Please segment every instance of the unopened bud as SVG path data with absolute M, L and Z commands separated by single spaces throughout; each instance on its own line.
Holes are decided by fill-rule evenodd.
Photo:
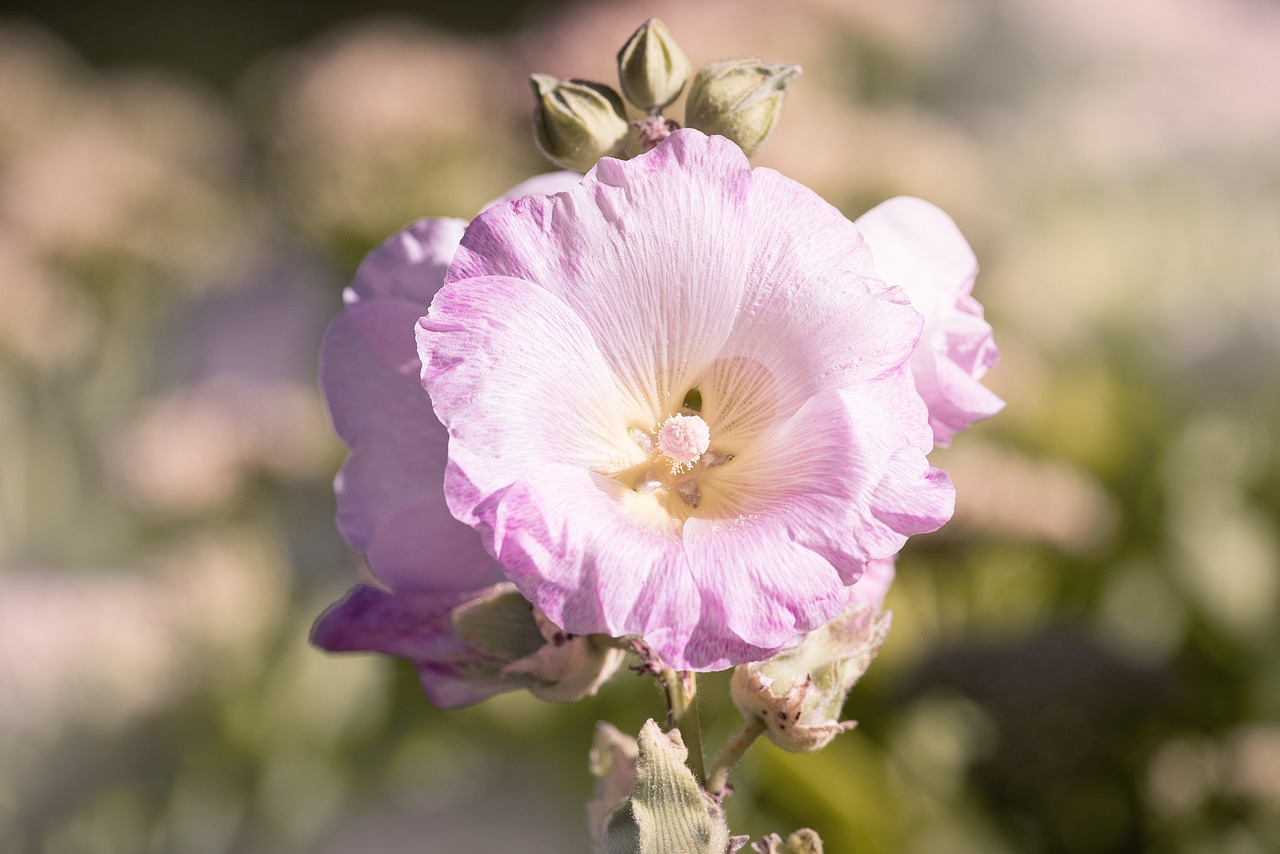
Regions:
M 545 74 L 533 74 L 530 79 L 536 100 L 534 119 L 535 138 L 543 154 L 557 164 L 585 173 L 602 157 L 621 153 L 627 141 L 630 128 L 620 96 L 611 88 L 603 84 L 580 80 L 560 80 Z
M 674 39 L 663 22 L 657 18 L 652 18 L 637 29 L 619 53 L 617 59 L 622 93 L 630 103 L 647 112 L 656 113 L 677 99 L 683 89 L 692 71 L 691 63 Z
M 771 741 L 790 752 L 814 752 L 826 746 L 840 733 L 852 728 L 855 723 L 838 721 L 846 696 L 878 653 L 890 626 L 891 614 L 855 600 L 831 622 L 807 635 L 803 642 L 767 660 L 738 666 L 731 680 L 731 695 L 744 718 L 760 720 L 767 726 L 766 732 Z
M 633 784 L 628 798 L 608 813 L 597 850 L 609 854 L 720 854 L 742 845 L 741 840 L 731 840 L 723 811 L 718 800 L 704 792 L 686 763 L 688 753 L 678 729 L 664 734 L 652 719 L 642 727 L 636 745 Z M 618 758 L 629 763 L 629 748 L 624 745 Z M 612 742 L 612 734 L 605 735 Z
M 738 144 L 748 156 L 754 154 L 771 134 L 779 119 L 786 90 L 802 70 L 797 64 L 766 65 L 755 59 L 729 59 L 711 63 L 701 69 L 693 81 L 686 108 L 686 125 L 710 134 L 723 135 Z

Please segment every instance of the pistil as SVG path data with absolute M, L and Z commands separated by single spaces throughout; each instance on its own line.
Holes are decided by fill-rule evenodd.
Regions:
M 667 418 L 658 431 L 657 439 L 658 449 L 669 461 L 672 475 L 679 474 L 691 468 L 710 447 L 710 429 L 706 422 L 697 414 L 677 414 Z

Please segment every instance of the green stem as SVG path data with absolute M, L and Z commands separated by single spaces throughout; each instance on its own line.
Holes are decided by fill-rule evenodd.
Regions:
M 731 771 L 757 737 L 765 731 L 766 725 L 762 719 L 753 716 L 746 720 L 741 730 L 726 745 L 713 764 L 710 772 L 706 779 L 706 790 L 713 795 L 719 795 L 724 791 Z
M 677 671 L 667 668 L 660 673 L 666 685 L 669 710 L 669 725 L 680 730 L 681 736 L 688 751 L 688 764 L 700 785 L 705 785 L 706 775 L 701 739 L 700 724 L 697 696 L 696 674 L 690 671 Z

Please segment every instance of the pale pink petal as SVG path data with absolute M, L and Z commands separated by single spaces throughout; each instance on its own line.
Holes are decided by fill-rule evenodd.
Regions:
M 350 448 L 360 443 L 364 431 L 380 423 L 411 424 L 434 419 L 429 398 L 422 390 L 419 378 L 421 368 L 414 340 L 414 326 L 426 309 L 415 302 L 397 298 L 382 298 L 351 305 L 330 323 L 322 343 L 320 363 L 320 381 L 335 432 Z M 439 447 L 442 464 L 447 435 L 437 426 L 430 437 Z
M 616 379 L 659 420 L 678 408 L 686 392 L 718 352 L 739 313 L 748 283 L 749 252 L 754 239 L 747 211 L 751 171 L 741 151 L 722 137 L 709 138 L 695 132 L 678 132 L 652 153 L 628 162 L 603 158 L 575 189 L 555 196 L 531 196 L 489 209 L 469 226 L 447 281 L 498 275 L 531 281 L 561 298 L 583 322 Z
M 857 219 L 855 224 L 871 250 L 876 274 L 886 282 L 901 288 L 906 292 L 914 307 L 924 315 L 927 323 L 950 311 L 959 296 L 971 292 L 978 268 L 975 256 L 954 222 L 947 214 L 928 202 L 913 197 L 896 197 L 880 204 Z
M 713 560 L 693 560 L 699 590 L 719 603 L 718 620 L 735 636 L 760 647 L 779 646 L 794 633 L 812 630 L 836 615 L 846 602 L 845 586 L 856 583 L 869 564 L 894 556 L 909 535 L 938 528 L 953 512 L 954 493 L 947 476 L 928 466 L 924 453 L 896 425 L 896 414 L 882 410 L 873 398 L 845 391 L 823 394 L 809 400 L 785 426 L 769 432 L 756 446 L 716 471 L 715 490 L 742 497 L 733 518 L 750 521 L 691 519 L 685 526 L 685 543 L 690 547 L 713 539 L 726 553 Z
M 445 504 L 442 486 L 447 456 L 447 433 L 435 416 L 419 379 L 420 369 L 413 328 L 444 277 L 440 261 L 451 254 L 448 237 L 459 232 L 446 220 L 423 220 L 387 241 L 365 260 L 351 289 L 347 308 L 329 326 L 322 347 L 320 379 L 335 431 L 353 451 L 335 481 L 339 528 L 353 548 L 366 552 L 372 570 L 388 583 L 402 590 L 449 591 L 473 589 L 500 579 L 500 569 L 486 553 L 474 531 L 453 519 Z
M 870 248 L 878 275 L 888 283 L 902 288 L 926 320 L 920 348 L 911 362 L 919 393 L 928 405 L 936 443 L 946 446 L 954 433 L 999 411 L 1005 404 L 979 382 L 998 357 L 990 326 L 983 320 L 981 307 L 971 295 L 977 270 L 977 260 L 953 221 L 937 207 L 916 198 L 900 197 L 884 202 L 855 221 Z
M 716 481 L 731 493 L 751 496 L 751 504 L 723 519 L 689 519 L 682 530 L 648 528 L 626 506 L 637 497 L 614 480 L 572 466 L 554 465 L 524 469 L 520 480 L 488 494 L 476 491 L 464 473 L 474 462 L 468 453 L 456 456 L 449 483 L 470 499 L 467 509 L 511 580 L 555 622 L 570 631 L 641 635 L 673 667 L 706 670 L 770 655 L 798 633 L 815 629 L 837 614 L 849 598 L 845 587 L 856 580 L 870 561 L 891 557 L 909 534 L 941 525 L 952 510 L 952 488 L 870 398 L 831 392 L 807 403 L 778 438 L 723 466 Z
M 801 400 L 819 392 L 864 383 L 904 364 L 914 348 L 921 324 L 905 297 L 876 278 L 871 256 L 856 227 L 836 209 L 808 189 L 768 169 L 757 169 L 752 175 L 750 215 L 756 238 L 752 247 L 750 304 L 736 322 L 732 338 L 723 346 L 722 355 L 747 354 L 785 374 L 777 379 Z
M 757 169 L 752 176 L 750 215 L 756 237 L 752 250 L 748 309 L 739 314 L 731 335 L 700 382 L 706 416 L 719 425 L 718 439 L 725 450 L 737 450 L 761 431 L 791 417 L 806 400 L 820 392 L 864 384 L 903 365 L 910 357 L 920 333 L 920 320 L 900 292 L 888 288 L 873 275 L 871 257 L 854 225 L 815 193 L 769 170 Z
M 1004 408 L 1004 402 L 959 365 L 934 351 L 921 348 L 911 362 L 918 392 L 929 405 L 929 422 L 938 446 L 946 447 L 954 433 L 962 431 L 975 422 L 994 415 Z
M 348 304 L 376 297 L 391 296 L 417 301 L 426 307 L 444 279 L 466 225 L 464 220 L 449 218 L 427 218 L 411 224 L 371 251 L 361 264 L 345 297 Z
M 954 492 L 945 474 L 929 467 L 924 453 L 898 425 L 898 414 L 882 408 L 874 397 L 848 390 L 814 396 L 787 424 L 765 435 L 755 446 L 715 471 L 713 485 L 717 495 L 723 491 L 735 512 L 747 518 L 768 517 L 775 513 L 786 520 L 790 537 L 831 561 L 848 585 L 862 572 L 866 561 L 890 556 L 899 551 L 909 535 L 939 528 L 953 513 Z
M 469 469 L 468 476 L 488 485 L 519 479 L 527 468 L 550 464 L 568 464 L 599 471 L 614 471 L 637 462 L 639 448 L 627 437 L 626 424 L 645 415 L 643 406 L 620 389 L 584 321 L 558 295 L 523 280 L 498 278 L 478 278 L 444 286 L 417 328 L 423 381 L 455 444 L 478 456 L 490 473 Z
M 688 521 L 684 534 L 684 552 L 701 598 L 698 626 L 684 641 L 684 649 L 667 653 L 695 670 L 718 670 L 745 661 L 770 657 L 796 635 L 816 628 L 833 618 L 847 601 L 846 580 L 826 556 L 798 541 L 790 527 L 792 514 L 785 512 L 766 513 L 757 518 L 722 522 L 698 519 Z
M 896 575 L 896 556 L 893 557 L 869 561 L 866 569 L 861 577 L 849 590 L 849 602 L 877 608 L 881 608 Z
M 698 619 L 698 592 L 683 560 L 678 540 L 668 531 L 645 530 L 628 519 L 620 497 L 621 487 L 614 481 L 570 466 L 548 466 L 513 484 L 475 508 L 485 531 L 490 532 L 491 548 L 516 586 L 555 623 L 574 633 L 600 632 L 614 636 L 639 633 L 675 667 L 684 664 L 678 653 Z

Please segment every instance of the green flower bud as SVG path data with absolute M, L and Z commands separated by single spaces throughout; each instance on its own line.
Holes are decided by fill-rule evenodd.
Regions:
M 652 18 L 637 29 L 619 53 L 617 59 L 622 92 L 628 101 L 640 109 L 655 114 L 677 99 L 683 89 L 692 71 L 691 63 L 674 39 L 663 22 L 657 18 Z
M 642 727 L 635 749 L 634 781 L 628 798 L 608 814 L 596 850 L 608 854 L 722 854 L 742 844 L 742 840 L 731 840 L 723 812 L 717 800 L 703 791 L 686 763 L 688 752 L 677 729 L 664 734 L 652 719 Z M 610 754 L 608 769 L 596 770 L 603 782 L 618 775 L 617 762 L 630 764 L 629 745 L 615 734 L 598 730 L 595 753 L 598 762 L 602 749 Z
M 784 842 L 778 834 L 771 834 L 765 837 L 761 843 L 757 843 L 752 846 L 754 851 L 758 854 L 823 854 L 823 844 L 815 831 L 805 828 L 792 833 Z
M 560 80 L 545 74 L 535 74 L 529 79 L 535 95 L 534 131 L 537 144 L 544 155 L 559 165 L 586 173 L 601 157 L 621 153 L 627 142 L 630 127 L 621 98 L 612 88 L 602 84 L 580 80 Z
M 791 752 L 813 752 L 825 747 L 840 733 L 852 728 L 856 723 L 838 721 L 846 696 L 879 652 L 890 626 L 891 613 L 856 602 L 826 625 L 812 632 L 797 646 L 783 651 L 770 660 L 737 666 L 731 681 L 732 698 L 745 718 L 763 720 L 770 741 Z
M 755 59 L 729 59 L 711 63 L 701 69 L 693 81 L 686 107 L 686 125 L 710 134 L 723 135 L 738 144 L 748 156 L 754 154 L 771 134 L 779 119 L 786 89 L 802 70 L 800 66 L 791 64 L 766 65 Z

